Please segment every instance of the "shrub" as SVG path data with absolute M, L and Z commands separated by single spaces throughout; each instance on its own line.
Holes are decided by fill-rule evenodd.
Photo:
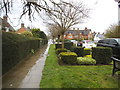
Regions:
M 91 49 L 87 48 L 84 48 L 84 57 L 86 55 L 90 55 Z
M 77 60 L 77 54 L 73 52 L 62 52 L 61 54 L 60 52 L 60 57 L 63 63 L 68 64 L 72 64 L 70 65 L 75 64 L 76 64 Z
M 91 57 L 92 59 L 92 55 L 86 55 L 83 57 Z
M 73 42 L 65 42 L 64 44 L 64 48 L 66 48 L 66 49 L 70 50 L 73 45 Z M 58 48 L 62 48 L 62 44 L 55 44 L 55 48 L 58 49 Z
M 95 59 L 97 64 L 109 64 L 112 60 L 111 59 L 112 53 L 112 49 L 108 47 L 93 47 L 92 50 L 92 58 L 94 58 Z
M 64 44 L 66 49 L 70 50 L 73 45 L 73 42 L 65 42 Z
M 34 35 L 30 32 L 28 31 L 24 31 L 26 32 L 20 33 L 25 36 L 32 37 Z
M 62 48 L 62 44 L 55 44 L 55 49 L 57 49 Z
M 82 47 L 72 47 L 71 51 L 76 53 L 78 56 L 79 57 L 83 57 L 84 48 Z
M 77 64 L 86 65 L 92 65 L 96 64 L 96 63 L 95 59 L 88 57 L 78 57 L 77 60 Z
M 57 49 L 56 50 L 56 54 L 60 54 L 62 52 L 67 52 L 67 49 L 63 48 L 65 49 L 59 48 Z

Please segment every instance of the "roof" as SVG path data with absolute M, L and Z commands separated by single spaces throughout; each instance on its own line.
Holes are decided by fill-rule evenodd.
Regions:
M 7 28 L 5 27 L 10 28 L 8 29 L 14 31 L 15 29 L 6 21 L 0 17 L 0 24 L 2 25 L 2 29 L 3 29 Z
M 64 33 L 67 34 L 69 34 L 70 33 L 74 35 L 79 35 L 77 34 L 82 33 L 82 35 L 88 35 L 91 31 L 91 29 L 86 29 L 88 30 L 68 30 Z
M 17 29 L 19 30 L 15 33 L 22 33 L 28 30 L 24 27 L 19 28 L 21 29 Z

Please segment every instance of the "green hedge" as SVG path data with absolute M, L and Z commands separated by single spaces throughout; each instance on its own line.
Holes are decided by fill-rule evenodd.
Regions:
M 70 50 L 73 45 L 73 42 L 65 42 L 64 44 L 64 48 L 66 48 L 66 49 Z M 58 48 L 62 48 L 62 44 L 55 44 L 55 48 L 58 49 Z
M 72 65 L 75 64 L 76 64 L 77 60 L 77 54 L 73 52 L 62 52 L 61 54 L 60 52 L 60 57 L 63 63 Z
M 95 59 L 97 64 L 109 64 L 112 60 L 111 59 L 112 53 L 112 49 L 108 47 L 93 47 L 92 50 L 92 58 L 94 58 Z
M 88 48 L 84 48 L 84 56 L 89 55 L 90 55 L 91 49 Z
M 96 60 L 92 58 L 88 57 L 78 57 L 77 60 L 77 64 L 84 65 L 95 65 L 96 64 Z
M 74 47 L 74 45 L 71 49 L 71 51 L 76 53 L 78 56 L 79 57 L 83 57 L 84 52 L 84 48 L 82 47 Z
M 43 39 L 40 44 L 40 39 L 36 38 L 28 37 L 23 36 L 25 35 L 21 35 L 14 33 L 7 32 L 3 32 L 2 35 L 2 74 L 6 73 L 8 71 L 13 67 L 19 62 L 20 62 L 21 59 L 25 58 L 28 54 L 32 53 L 38 49 L 38 48 L 42 47 L 45 43 L 43 43 Z
M 60 54 L 62 52 L 67 52 L 67 49 L 63 48 L 65 49 L 59 48 L 57 49 L 56 50 L 56 54 Z

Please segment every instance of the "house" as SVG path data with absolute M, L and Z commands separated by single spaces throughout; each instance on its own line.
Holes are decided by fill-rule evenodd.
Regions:
M 17 30 L 19 31 L 15 32 L 19 34 L 26 32 L 26 31 L 30 31 L 30 30 L 29 26 L 27 29 L 24 25 L 24 23 L 21 23 L 21 28 Z
M 7 32 L 11 31 L 15 31 L 15 30 L 8 22 L 8 17 L 7 16 L 3 16 L 3 20 L 1 17 L 0 20 L 0 30 Z
M 80 30 L 78 27 L 76 31 L 75 28 L 74 28 L 70 30 L 66 31 L 64 37 L 65 35 L 65 39 L 83 39 L 81 40 L 87 39 L 92 40 L 93 36 L 91 29 L 87 29 L 87 28 L 86 26 L 84 30 Z
M 96 33 L 94 37 L 94 41 L 97 42 L 100 40 L 104 39 L 105 38 L 104 34 L 105 33 L 101 34 L 99 32 L 97 33 Z

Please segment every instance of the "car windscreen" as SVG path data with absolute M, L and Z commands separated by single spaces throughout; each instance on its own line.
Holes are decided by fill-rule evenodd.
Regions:
M 119 44 L 120 46 L 120 39 L 115 39 Z
M 89 44 L 93 44 L 93 42 L 91 41 L 85 41 Z

